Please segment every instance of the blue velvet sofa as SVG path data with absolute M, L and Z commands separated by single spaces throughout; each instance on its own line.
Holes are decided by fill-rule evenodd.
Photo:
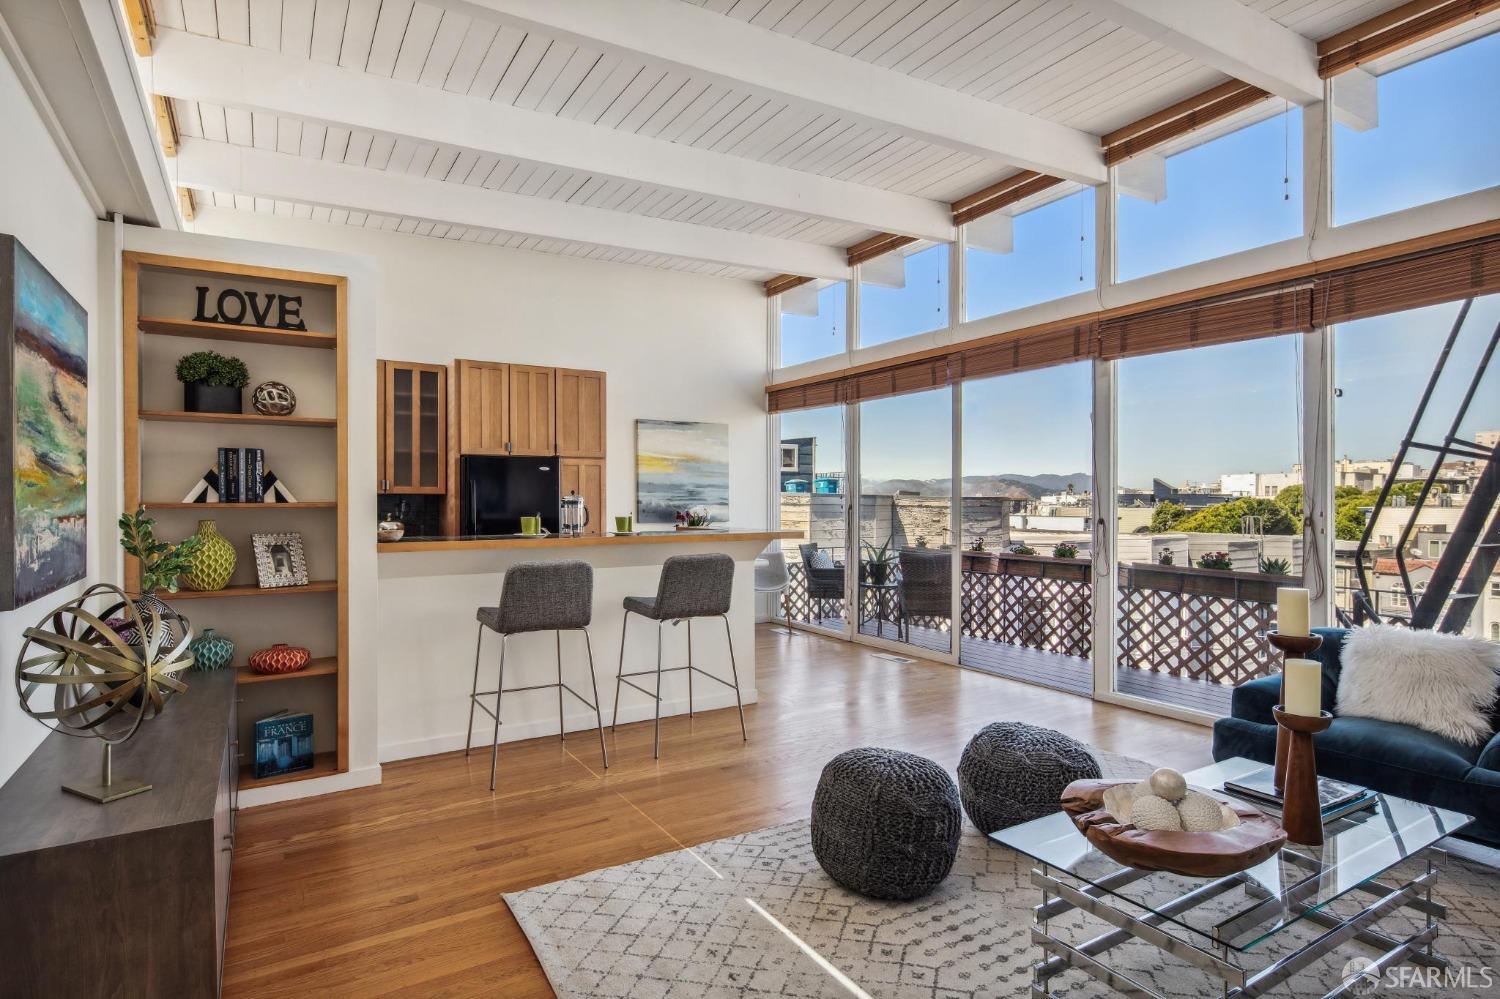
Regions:
M 1493 736 L 1486 745 L 1470 747 L 1406 725 L 1360 717 L 1335 717 L 1330 728 L 1314 737 L 1319 773 L 1402 797 L 1474 815 L 1477 819 L 1460 835 L 1500 845 L 1500 733 Z M 1274 761 L 1276 727 L 1270 709 L 1279 701 L 1280 675 L 1272 675 L 1241 684 L 1232 692 L 1231 715 L 1214 723 L 1212 752 L 1215 760 L 1242 757 L 1269 763 Z M 1322 708 L 1333 713 L 1346 629 L 1314 629 L 1324 640 L 1314 657 L 1322 662 Z

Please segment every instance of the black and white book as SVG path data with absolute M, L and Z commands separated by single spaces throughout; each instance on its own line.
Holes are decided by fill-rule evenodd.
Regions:
M 1225 792 L 1263 804 L 1282 807 L 1282 795 L 1274 789 L 1274 766 L 1266 765 L 1240 777 L 1224 781 L 1223 788 Z M 1318 779 L 1320 806 L 1325 815 L 1332 810 L 1354 801 L 1369 792 L 1365 787 L 1321 777 Z

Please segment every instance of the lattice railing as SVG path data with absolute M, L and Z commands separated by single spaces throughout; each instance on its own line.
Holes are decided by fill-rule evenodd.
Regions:
M 984 557 L 964 556 L 968 564 L 962 575 L 963 636 L 1085 658 L 1092 655 L 1092 587 L 1089 560 L 1003 554 Z
M 1120 567 L 1117 666 L 1234 686 L 1280 669 L 1280 656 L 1266 637 L 1273 628 L 1276 587 L 1300 585 L 1300 579 L 1276 575 L 1141 564 Z
M 825 621 L 842 620 L 844 616 L 844 601 L 840 599 L 826 599 L 816 600 L 808 595 L 807 578 L 803 565 L 790 562 L 788 566 L 789 583 L 785 593 L 785 613 L 790 621 L 801 623 L 818 623 Z

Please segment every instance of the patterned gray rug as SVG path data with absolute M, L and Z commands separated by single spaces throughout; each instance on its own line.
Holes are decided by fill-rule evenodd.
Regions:
M 1029 941 L 1031 911 L 1039 895 L 1029 883 L 1030 863 L 1010 850 L 991 844 L 967 823 L 953 872 L 937 891 L 913 903 L 881 903 L 848 892 L 829 880 L 812 856 L 808 821 L 801 820 L 595 872 L 505 896 L 558 994 L 566 999 L 871 996 L 875 999 L 974 999 L 1028 994 L 1035 951 Z M 1438 896 L 1451 907 L 1438 947 L 1458 967 L 1469 966 L 1468 982 L 1411 983 L 1409 988 L 1380 987 L 1381 994 L 1448 996 L 1500 996 L 1500 873 L 1473 860 L 1452 857 L 1440 879 Z M 1110 952 L 1120 970 L 1166 995 L 1199 998 L 1220 993 L 1218 983 L 1145 945 L 1131 943 Z M 1344 979 L 1343 963 L 1335 959 L 1315 965 L 1271 993 L 1278 996 L 1321 996 Z M 1253 951 L 1247 966 L 1257 969 L 1319 930 L 1298 924 Z M 1051 981 L 1055 994 L 1090 996 L 1110 994 L 1081 973 L 1069 973 Z M 1106 776 L 1143 776 L 1150 768 L 1129 758 L 1097 753 Z M 1101 931 L 1103 923 L 1073 914 L 1051 924 L 1065 932 Z M 1371 957 L 1369 949 L 1351 944 L 1341 954 Z M 1398 914 L 1382 925 L 1396 930 L 1406 916 Z

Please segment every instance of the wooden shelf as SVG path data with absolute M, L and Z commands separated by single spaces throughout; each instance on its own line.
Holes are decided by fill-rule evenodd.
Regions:
M 188 422 L 241 425 L 274 425 L 300 427 L 337 427 L 337 419 L 330 417 L 267 416 L 256 413 L 202 413 L 173 410 L 140 410 L 139 415 L 140 420 L 158 422 Z
M 335 592 L 339 586 L 336 580 L 315 580 L 305 585 L 269 588 L 262 588 L 254 584 L 243 584 L 233 585 L 220 590 L 206 591 L 180 590 L 175 593 L 159 589 L 154 592 L 160 598 L 170 603 L 178 600 L 226 597 L 241 597 L 295 595 Z
M 139 331 L 150 334 L 241 342 L 332 349 L 337 346 L 337 334 L 314 331 L 301 331 L 153 317 L 141 317 L 138 321 Z
M 314 757 L 314 764 L 311 769 L 293 773 L 259 779 L 253 777 L 253 763 L 248 763 L 240 767 L 239 782 L 239 790 L 244 790 L 325 777 L 342 772 L 337 765 L 337 752 L 317 752 Z
M 181 502 L 146 502 L 141 505 L 148 510 L 200 510 L 206 512 L 224 512 L 230 510 L 275 510 L 336 509 L 337 501 L 302 501 L 290 503 L 203 503 Z
M 247 667 L 238 668 L 236 678 L 237 684 L 244 685 L 300 679 L 304 678 L 337 675 L 339 668 L 337 656 L 313 658 L 304 669 L 295 672 L 275 674 L 261 674 L 253 672 Z

